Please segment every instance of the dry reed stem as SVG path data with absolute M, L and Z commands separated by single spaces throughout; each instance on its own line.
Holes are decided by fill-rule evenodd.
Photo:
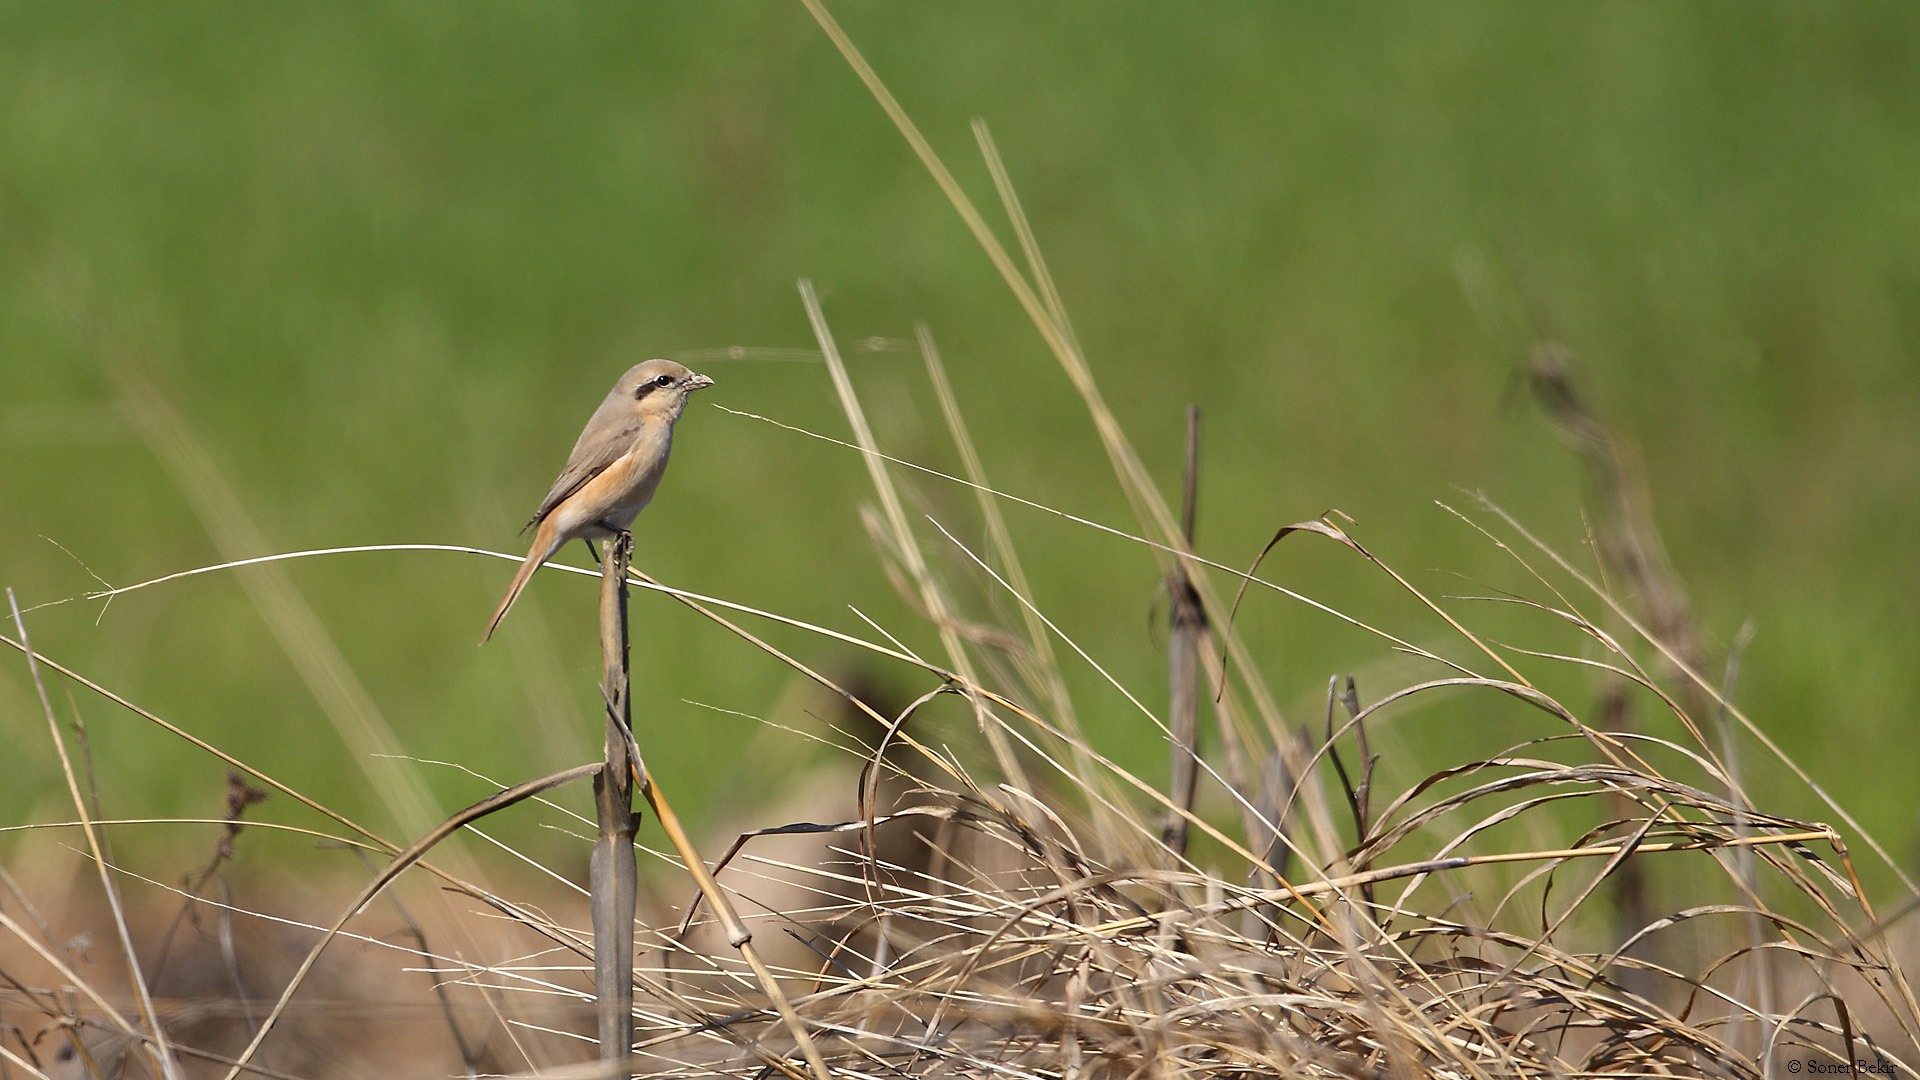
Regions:
M 1169 796 L 1179 814 L 1170 818 L 1162 840 L 1176 855 L 1185 855 L 1187 831 L 1184 815 L 1192 812 L 1199 774 L 1198 729 L 1198 656 L 1208 620 L 1198 594 L 1193 588 L 1183 563 L 1177 564 L 1162 584 L 1168 597 L 1168 663 L 1170 750 Z M 1198 471 L 1199 416 L 1197 407 L 1189 404 L 1186 414 L 1187 431 L 1183 489 L 1182 533 L 1187 547 L 1192 548 L 1196 524 Z
M 632 744 L 629 657 L 630 650 L 626 576 L 632 553 L 632 535 L 624 532 L 605 541 L 599 602 L 599 632 L 603 663 L 602 693 L 605 703 L 604 762 L 594 781 L 597 833 L 590 862 L 594 976 L 600 1058 L 615 1080 L 628 1080 L 625 1067 L 632 1045 L 634 915 L 637 903 L 634 840 L 639 820 L 632 807 L 632 778 L 645 767 L 628 753 Z

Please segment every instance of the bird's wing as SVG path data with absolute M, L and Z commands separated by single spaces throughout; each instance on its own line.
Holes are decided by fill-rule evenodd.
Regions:
M 623 417 L 618 424 L 602 423 L 597 415 L 583 433 L 565 467 L 529 522 L 528 528 L 538 524 L 561 503 L 631 450 L 641 432 L 642 422 L 639 417 Z

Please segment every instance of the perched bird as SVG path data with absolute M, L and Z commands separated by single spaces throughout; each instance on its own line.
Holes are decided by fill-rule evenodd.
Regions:
M 489 638 L 535 571 L 566 543 L 578 537 L 588 541 L 622 534 L 653 496 L 667 466 L 674 424 L 683 413 L 689 393 L 713 385 L 713 380 L 670 360 L 652 359 L 632 367 L 619 380 L 590 419 L 574 447 L 567 464 L 527 525 L 537 529 L 529 552 L 490 621 L 482 642 Z

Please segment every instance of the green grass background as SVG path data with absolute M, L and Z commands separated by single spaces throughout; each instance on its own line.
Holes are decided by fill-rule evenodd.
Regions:
M 1482 488 L 1571 555 L 1582 536 L 1580 474 L 1513 382 L 1540 321 L 1581 355 L 1601 405 L 1641 443 L 1662 531 L 1716 648 L 1754 619 L 1738 700 L 1825 785 L 1910 862 L 1920 725 L 1920 16 L 1900 3 L 1387 5 L 839 4 L 833 8 L 980 204 L 995 201 L 966 122 L 991 123 L 1108 399 L 1171 494 L 1187 402 L 1205 410 L 1202 550 L 1244 563 L 1277 525 L 1341 508 L 1372 548 L 1434 593 L 1525 585 L 1508 560 L 1432 502 Z M 638 358 L 726 346 L 811 347 L 794 280 L 811 276 L 843 343 L 932 325 L 996 485 L 1047 504 L 1132 529 L 1084 409 L 987 260 L 870 97 L 799 4 L 8 4 L 0 7 L 0 582 L 37 605 L 95 586 L 49 536 L 115 585 L 218 561 L 213 542 L 151 452 L 112 409 L 103 358 L 148 365 L 277 549 L 421 540 L 507 549 L 607 385 Z M 712 401 L 843 437 L 847 430 L 820 365 L 733 361 L 683 422 L 672 474 L 638 527 L 641 566 L 671 582 L 856 632 L 851 603 L 930 654 L 938 645 L 889 587 L 858 520 L 871 491 L 855 454 L 706 407 Z M 472 644 L 511 566 L 458 555 L 380 554 L 307 561 L 288 568 L 410 752 L 515 780 L 570 754 L 532 720 L 543 671 L 587 754 L 597 722 L 591 582 L 545 574 L 492 645 Z M 376 801 L 234 578 L 223 574 L 30 615 L 38 647 L 316 796 L 379 821 Z M 638 599 L 638 716 L 653 765 L 694 818 L 803 785 L 799 738 L 686 702 L 766 716 L 791 689 L 791 673 L 666 601 Z M 1016 507 L 1008 512 L 1044 609 L 1149 702 L 1164 694 L 1152 559 L 1142 549 Z M 101 702 L 82 698 L 112 814 L 217 813 L 221 767 Z M 1382 645 L 1294 604 L 1256 595 L 1242 622 L 1293 717 L 1313 721 L 1329 674 L 1379 670 Z M 1463 698 L 1403 714 L 1385 732 L 1401 780 L 1550 730 L 1538 716 Z M 916 357 L 848 349 L 854 375 L 889 451 L 946 469 L 956 462 Z M 1269 576 L 1427 643 L 1448 639 L 1378 574 L 1322 543 L 1289 541 Z M 64 785 L 18 657 L 0 662 L 0 727 L 11 750 L 0 802 L 5 821 L 64 816 Z M 1162 754 L 1148 726 L 1080 663 L 1068 664 L 1083 714 L 1101 747 L 1156 779 Z M 978 540 L 965 491 L 916 478 L 917 507 Z M 1531 647 L 1579 648 L 1543 619 L 1466 609 Z M 770 633 L 805 660 L 842 675 L 866 671 L 857 655 L 804 634 Z M 1756 763 L 1760 801 L 1822 818 L 1820 807 Z M 928 526 L 939 561 L 985 617 L 984 589 Z M 483 791 L 471 777 L 429 770 L 448 805 Z M 863 674 L 900 693 L 927 685 L 908 671 Z M 1584 703 L 1586 676 L 1562 673 L 1555 688 Z

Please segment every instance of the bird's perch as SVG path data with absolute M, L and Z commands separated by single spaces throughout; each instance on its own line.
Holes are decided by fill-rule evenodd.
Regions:
M 594 781 L 598 833 L 591 860 L 591 900 L 594 935 L 594 959 L 600 1057 L 610 1070 L 607 1075 L 623 1080 L 631 1075 L 628 1063 L 632 1042 L 632 975 L 636 877 L 634 842 L 639 817 L 632 810 L 632 779 L 639 771 L 630 755 L 629 647 L 626 580 L 632 545 L 631 534 L 623 533 L 606 541 L 599 609 L 604 672 L 602 690 L 606 705 L 605 765 Z
M 602 689 L 607 708 L 605 765 L 595 782 L 598 835 L 592 856 L 591 879 L 600 1060 L 607 1066 L 603 1075 L 625 1080 L 632 1075 L 632 968 L 636 869 L 633 843 L 639 819 L 631 807 L 636 783 L 726 934 L 728 942 L 740 952 L 793 1037 L 815 1080 L 830 1080 L 830 1074 L 813 1040 L 753 945 L 751 933 L 713 877 L 646 768 L 631 732 L 629 689 L 628 577 L 632 548 L 632 536 L 624 532 L 606 541 L 599 609 L 604 669 Z M 802 1076 L 791 1064 L 767 1054 L 767 1064 L 789 1076 Z

